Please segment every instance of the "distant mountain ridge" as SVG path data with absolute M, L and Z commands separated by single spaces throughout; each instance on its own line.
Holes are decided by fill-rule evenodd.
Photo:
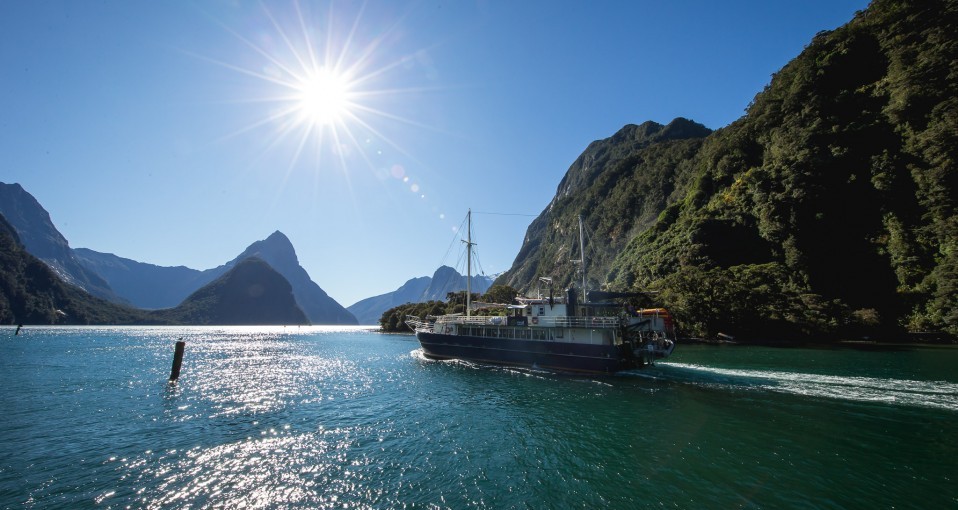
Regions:
M 116 294 L 107 282 L 99 275 L 83 266 L 72 251 L 67 241 L 53 224 L 48 213 L 31 194 L 27 192 L 18 184 L 7 184 L 0 181 L 0 212 L 17 233 L 21 242 L 29 252 L 46 263 L 61 279 L 98 297 L 118 303 L 129 303 Z
M 247 258 L 258 257 L 267 263 L 289 281 L 298 304 L 313 324 L 358 325 L 356 318 L 311 280 L 307 272 L 299 264 L 293 245 L 283 233 L 276 231 L 267 238 L 253 243 L 242 253 L 230 261 L 218 267 L 201 271 L 181 266 L 173 267 L 156 266 L 125 259 L 112 254 L 105 254 L 87 249 L 76 250 L 81 263 L 99 273 L 122 295 L 128 297 L 131 302 L 144 308 L 169 308 L 177 305 L 195 290 L 215 280 Z
M 297 303 L 290 283 L 277 271 L 261 258 L 250 256 L 241 260 L 219 277 L 190 295 L 176 308 L 153 311 L 154 315 L 184 324 L 237 325 L 309 325 L 309 320 Z
M 22 244 L 13 226 L 0 214 L 0 324 L 47 325 L 251 325 L 308 324 L 307 318 L 295 301 L 290 283 L 261 259 L 253 257 L 244 260 L 217 279 L 193 293 L 177 307 L 152 311 L 142 310 L 98 298 L 62 280 L 49 265 L 29 253 Z
M 11 223 L 21 239 L 30 239 L 32 244 L 23 243 L 30 253 L 46 255 L 42 259 L 66 282 L 105 299 L 146 309 L 175 308 L 191 294 L 222 276 L 247 258 L 258 257 L 270 265 L 290 283 L 295 298 L 311 323 L 318 324 L 358 325 L 356 318 L 311 280 L 307 272 L 300 266 L 293 245 L 285 235 L 277 231 L 264 240 L 255 242 L 236 258 L 216 268 L 200 271 L 182 266 L 165 268 L 83 248 L 74 250 L 54 226 L 46 210 L 18 184 L 0 184 L 0 212 L 9 211 L 17 220 Z
M 111 254 L 98 252 L 87 248 L 77 248 L 73 250 L 80 264 L 103 277 L 117 294 L 124 296 L 132 305 L 145 309 L 158 309 L 175 307 L 193 292 L 222 274 L 210 274 L 183 266 L 167 267 L 140 262 Z
M 364 299 L 346 308 L 354 314 L 361 324 L 377 324 L 383 313 L 391 308 L 408 303 L 419 303 L 433 300 L 444 301 L 448 293 L 466 290 L 466 277 L 454 269 L 448 266 L 442 266 L 430 277 L 426 276 L 410 279 L 395 291 L 377 296 Z M 492 284 L 492 278 L 485 276 L 473 275 L 471 284 L 473 293 L 485 293 Z

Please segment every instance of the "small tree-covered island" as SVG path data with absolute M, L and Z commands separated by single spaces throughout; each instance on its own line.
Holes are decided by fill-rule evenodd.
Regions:
M 655 299 L 674 313 L 683 336 L 699 338 L 734 337 L 738 342 L 853 339 L 953 341 L 958 332 L 958 79 L 953 63 L 958 61 L 958 8 L 953 1 L 905 2 L 877 1 L 840 29 L 819 33 L 799 56 L 775 74 L 738 121 L 714 132 L 690 120 L 679 118 L 664 126 L 653 122 L 626 126 L 610 138 L 593 142 L 569 168 L 552 201 L 530 226 L 512 268 L 497 279 L 495 285 L 530 292 L 539 275 L 567 284 L 576 280 L 565 241 L 581 213 L 591 234 L 589 284 L 609 290 L 654 292 Z M 404 331 L 403 316 L 451 313 L 461 306 L 457 301 L 410 304 L 388 310 L 380 321 L 386 331 Z
M 641 294 L 634 306 L 667 306 L 684 338 L 733 338 L 741 342 L 861 339 L 954 342 L 958 332 L 958 77 L 958 5 L 953 1 L 935 0 L 910 2 L 877 0 L 841 28 L 820 33 L 757 94 L 740 120 L 714 131 L 689 119 L 626 125 L 610 137 L 590 143 L 559 181 L 555 196 L 529 226 L 513 265 L 474 299 L 492 304 L 480 313 L 503 314 L 516 294 L 533 294 L 538 277 L 550 277 L 558 290 L 579 281 L 568 239 L 575 235 L 579 216 L 589 236 L 588 288 Z M 0 256 L 0 324 L 356 324 L 359 313 L 373 322 L 391 298 L 386 295 L 364 300 L 351 313 L 326 295 L 299 266 L 290 242 L 279 231 L 224 266 L 206 271 L 151 266 L 111 255 L 70 249 L 45 214 L 28 214 L 37 204 L 18 186 L 1 185 Z M 378 321 L 384 331 L 409 331 L 403 319 L 463 311 L 464 294 L 450 291 L 442 301 L 434 297 L 385 310 Z

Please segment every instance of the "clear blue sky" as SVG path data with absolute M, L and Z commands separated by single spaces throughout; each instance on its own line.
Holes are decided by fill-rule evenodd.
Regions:
M 510 268 L 530 221 L 546 207 L 568 167 L 590 142 L 610 136 L 626 124 L 686 117 L 715 129 L 734 121 L 779 68 L 796 56 L 818 31 L 836 28 L 868 5 L 864 0 L 742 1 L 448 1 L 250 2 L 239 0 L 186 1 L 0 1 L 0 182 L 19 183 L 39 200 L 70 244 L 154 264 L 209 269 L 232 259 L 250 244 L 280 230 L 290 238 L 311 278 L 343 305 L 393 290 L 412 277 L 431 275 L 440 264 L 459 266 L 460 246 L 455 233 L 468 211 L 529 216 L 474 215 L 479 264 L 488 275 Z

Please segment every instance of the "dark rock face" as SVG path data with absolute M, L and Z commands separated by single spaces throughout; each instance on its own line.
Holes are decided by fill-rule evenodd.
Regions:
M 47 264 L 63 281 L 80 288 L 95 296 L 114 302 L 123 303 L 128 302 L 116 294 L 107 282 L 100 276 L 82 265 L 74 254 L 67 241 L 54 225 L 48 213 L 31 194 L 27 192 L 18 184 L 7 184 L 0 182 L 0 212 L 14 228 L 27 251 Z
M 80 261 L 103 276 L 117 292 L 138 306 L 151 309 L 175 307 L 191 293 L 221 276 L 247 258 L 257 257 L 266 262 L 289 281 L 298 304 L 313 324 L 358 325 L 356 318 L 311 280 L 307 272 L 299 264 L 293 245 L 285 235 L 278 231 L 263 240 L 255 242 L 236 258 L 218 267 L 202 271 L 181 266 L 175 267 L 164 267 L 147 264 L 116 256 L 85 249 L 76 250 Z
M 263 260 L 255 257 L 248 257 L 220 277 L 192 294 L 178 307 L 156 313 L 180 322 L 192 324 L 227 325 L 300 325 L 309 323 L 306 316 L 297 304 L 288 281 Z
M 97 297 L 146 309 L 162 309 L 176 307 L 190 294 L 218 278 L 245 259 L 255 256 L 267 262 L 290 282 L 297 302 L 312 323 L 353 325 L 358 323 L 354 316 L 322 290 L 299 264 L 294 248 L 288 238 L 280 232 L 275 232 L 265 240 L 255 242 L 236 258 L 219 267 L 202 271 L 181 266 L 165 267 L 148 264 L 84 248 L 74 250 L 53 224 L 48 213 L 35 199 L 18 184 L 0 184 L 0 213 L 7 217 L 27 251 L 43 261 L 65 282 L 80 288 Z
M 290 282 L 296 301 L 313 324 L 336 325 L 358 325 L 356 317 L 333 299 L 315 283 L 311 280 L 305 269 L 300 266 L 293 245 L 283 233 L 276 231 L 264 240 L 255 242 L 235 259 L 225 266 L 229 267 L 249 257 L 258 257 L 265 261 Z
M 147 312 L 107 301 L 93 296 L 59 278 L 48 265 L 28 252 L 21 243 L 14 227 L 0 214 L 0 324 L 57 325 L 122 324 L 168 324 L 165 320 L 154 317 Z

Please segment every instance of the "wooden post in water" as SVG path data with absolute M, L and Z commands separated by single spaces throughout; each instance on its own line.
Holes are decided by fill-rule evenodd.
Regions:
M 169 381 L 173 384 L 178 379 L 185 349 L 185 342 L 181 340 L 176 342 L 172 368 Z

